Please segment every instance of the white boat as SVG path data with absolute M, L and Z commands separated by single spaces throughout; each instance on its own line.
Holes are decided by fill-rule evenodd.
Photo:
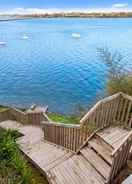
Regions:
M 24 36 L 23 34 L 22 39 L 27 40 L 29 37 L 25 35 Z
M 0 42 L 0 46 L 5 46 L 6 44 L 6 42 Z
M 72 33 L 72 37 L 75 38 L 80 38 L 82 36 L 78 33 Z

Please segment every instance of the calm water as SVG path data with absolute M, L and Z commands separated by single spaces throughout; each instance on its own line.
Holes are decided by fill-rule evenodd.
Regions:
M 132 62 L 132 19 L 65 19 L 59 18 L 57 19 L 47 19 L 27 20 L 3 22 L 0 22 L 0 42 L 6 42 L 6 46 L 0 46 L 0 104 L 4 104 L 22 106 L 27 106 L 33 103 L 42 104 L 47 104 L 50 110 L 58 112 L 67 113 L 75 112 L 79 105 L 87 106 L 97 100 L 100 96 L 104 95 L 104 91 L 105 87 L 107 70 L 106 66 L 99 60 L 97 53 L 97 48 L 106 46 L 110 47 L 113 51 L 116 50 L 120 51 L 125 57 L 124 64 L 128 63 L 126 67 L 130 66 Z M 81 36 L 79 40 L 72 37 L 72 33 L 79 33 Z M 26 35 L 29 39 L 21 39 Z

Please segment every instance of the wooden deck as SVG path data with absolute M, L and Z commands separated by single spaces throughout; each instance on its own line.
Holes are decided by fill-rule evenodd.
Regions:
M 17 122 L 8 120 L 10 121 L 5 121 L 0 124 L 1 128 L 6 128 L 15 129 L 24 135 L 16 140 L 21 150 L 28 158 L 32 163 L 40 169 L 42 173 L 46 175 L 49 183 L 54 184 L 65 184 L 69 183 L 74 184 L 105 184 L 106 180 L 110 173 L 112 165 L 112 159 L 111 154 L 117 144 L 119 144 L 129 132 L 129 131 L 123 129 L 118 127 L 110 127 L 96 133 L 83 147 L 78 154 L 73 153 L 73 152 L 66 149 L 47 142 L 43 140 L 43 132 L 41 128 L 37 126 L 31 126 L 27 125 L 23 126 L 23 125 Z
M 89 162 L 87 162 L 85 158 L 81 155 L 74 155 L 67 160 L 53 168 L 48 172 L 48 176 L 51 182 L 51 183 L 56 184 L 66 184 L 70 183 L 75 184 L 104 184 L 105 182 L 105 180 L 103 178 Z
M 29 144 L 28 139 L 27 142 L 26 140 L 27 144 L 23 144 L 23 140 L 19 141 L 21 151 L 23 151 L 25 155 L 27 155 L 32 162 L 40 168 L 43 172 L 44 173 L 48 173 L 46 172 L 62 162 L 67 159 L 73 155 L 74 154 L 70 152 L 64 149 L 63 149 L 51 144 L 49 144 L 43 141 L 40 141 L 34 144 Z M 25 143 L 25 140 L 24 141 Z

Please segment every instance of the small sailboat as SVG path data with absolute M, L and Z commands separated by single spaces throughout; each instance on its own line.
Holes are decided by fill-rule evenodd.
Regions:
M 6 42 L 2 42 L 1 40 L 0 45 L 1 46 L 5 46 L 6 44 Z
M 26 40 L 30 38 L 26 35 L 23 35 L 22 38 L 24 40 Z
M 80 38 L 82 36 L 78 33 L 72 33 L 72 37 L 75 38 Z

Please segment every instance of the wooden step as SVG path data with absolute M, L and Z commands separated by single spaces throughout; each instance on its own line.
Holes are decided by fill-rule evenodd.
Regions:
M 108 142 L 98 135 L 98 134 L 97 132 L 94 136 L 94 138 L 96 138 L 100 143 L 103 147 L 104 147 L 110 152 L 114 151 L 114 149 Z
M 108 179 L 110 172 L 110 168 L 111 168 L 108 164 L 107 162 L 106 162 L 98 155 L 97 154 L 94 150 L 88 147 L 85 147 L 85 148 L 81 150 L 81 152 L 84 158 L 98 171 L 104 178 L 104 179 Z
M 123 139 L 129 134 L 129 131 L 120 127 L 111 127 L 107 128 L 101 131 L 97 132 L 97 135 L 102 138 L 102 139 L 114 148 L 116 149 L 118 146 L 119 145 L 121 144 Z
M 104 140 L 100 138 L 95 136 L 96 137 L 94 137 L 90 140 L 88 141 L 88 145 L 96 151 L 98 155 L 100 155 L 107 163 L 111 165 L 112 163 L 112 159 L 111 154 L 113 150 L 112 147 L 107 144 L 103 141 Z

